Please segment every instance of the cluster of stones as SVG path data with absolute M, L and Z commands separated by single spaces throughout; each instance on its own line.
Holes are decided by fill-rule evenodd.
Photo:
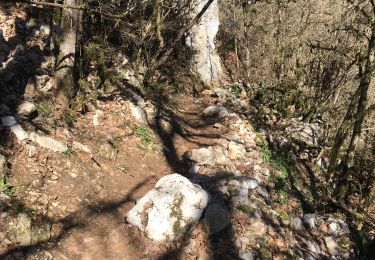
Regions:
M 220 192 L 230 198 L 230 205 L 225 205 L 213 199 L 206 209 L 204 215 L 204 220 L 210 234 L 223 230 L 230 224 L 231 215 L 229 211 L 239 210 L 246 213 L 250 220 L 245 232 L 234 232 L 235 245 L 238 247 L 240 259 L 254 259 L 254 248 L 260 248 L 259 242 L 261 237 L 272 237 L 272 225 L 279 225 L 278 230 L 287 237 L 288 230 L 292 232 L 287 243 L 291 245 L 293 255 L 306 259 L 316 259 L 326 255 L 348 259 L 349 252 L 340 247 L 339 242 L 348 241 L 349 228 L 345 222 L 326 216 L 317 216 L 310 214 L 306 214 L 301 217 L 295 216 L 281 216 L 279 212 L 272 208 L 272 201 L 270 193 L 269 177 L 271 172 L 267 167 L 257 146 L 257 134 L 247 119 L 229 111 L 224 105 L 241 108 L 246 95 L 242 94 L 242 98 L 237 98 L 231 93 L 223 89 L 217 89 L 213 91 L 205 91 L 204 95 L 216 98 L 216 104 L 208 107 L 202 112 L 202 116 L 216 118 L 220 121 L 214 126 L 227 131 L 214 145 L 189 151 L 186 153 L 186 157 L 192 164 L 190 172 L 193 176 L 193 181 L 209 186 L 215 185 Z M 306 142 L 315 142 L 316 135 L 312 132 L 319 130 L 308 124 L 294 124 L 295 127 L 289 127 L 288 134 Z M 296 129 L 304 129 L 302 137 L 298 137 Z M 316 242 L 318 236 L 320 243 Z M 266 219 L 271 219 L 272 223 Z

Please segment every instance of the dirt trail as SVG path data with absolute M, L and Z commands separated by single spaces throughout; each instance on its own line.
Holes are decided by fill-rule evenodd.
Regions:
M 129 113 L 122 113 L 124 107 L 123 102 L 110 101 L 101 103 L 100 108 L 103 112 L 103 116 L 99 118 L 100 124 L 96 129 L 91 126 L 94 113 L 90 113 L 78 120 L 76 128 L 70 130 L 71 138 L 84 144 L 92 150 L 95 162 L 86 154 L 80 152 L 68 155 L 58 154 L 39 148 L 37 154 L 30 157 L 30 150 L 36 148 L 31 144 L 15 152 L 13 163 L 14 176 L 12 180 L 15 184 L 27 183 L 26 188 L 18 191 L 17 197 L 23 202 L 25 208 L 32 208 L 35 213 L 44 215 L 52 225 L 52 239 L 47 243 L 25 248 L 24 252 L 29 259 L 45 259 L 49 257 L 56 259 L 137 259 L 148 258 L 153 259 L 161 257 L 173 248 L 179 248 L 179 243 L 167 247 L 151 242 L 135 229 L 126 224 L 124 220 L 127 212 L 134 206 L 136 200 L 142 196 L 163 176 L 177 171 L 181 174 L 187 175 L 189 165 L 184 163 L 183 154 L 190 149 L 213 144 L 220 133 L 218 129 L 213 127 L 213 122 L 204 121 L 199 114 L 208 104 L 209 100 L 180 96 L 178 102 L 176 115 L 184 129 L 184 136 L 156 127 L 152 145 L 148 147 L 132 130 L 133 125 Z M 55 137 L 66 138 L 67 133 L 61 130 L 56 132 Z M 194 231 L 195 236 L 204 236 L 198 231 Z M 203 228 L 198 226 L 198 230 Z

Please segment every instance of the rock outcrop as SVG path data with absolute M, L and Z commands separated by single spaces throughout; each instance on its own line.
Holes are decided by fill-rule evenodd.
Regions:
M 219 28 L 219 12 L 217 0 L 215 0 L 208 9 L 201 19 L 200 23 L 194 26 L 190 32 L 189 36 L 186 41 L 188 46 L 192 48 L 195 53 L 193 59 L 193 63 L 195 68 L 199 74 L 202 81 L 208 85 L 217 85 L 220 81 L 222 73 L 220 58 L 215 49 L 215 38 Z M 195 0 L 195 11 L 196 13 L 200 12 L 207 1 L 199 0 Z

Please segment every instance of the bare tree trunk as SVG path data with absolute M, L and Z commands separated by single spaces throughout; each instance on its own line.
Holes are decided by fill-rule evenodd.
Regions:
M 74 72 L 76 49 L 77 44 L 79 37 L 81 17 L 82 13 L 79 9 L 67 8 L 63 8 L 62 13 L 60 24 L 61 28 L 61 32 L 59 50 L 59 55 L 57 60 L 57 64 L 55 77 L 57 89 L 57 98 L 61 104 L 63 108 L 66 107 L 69 101 L 73 94 L 74 88 Z M 78 0 L 65 0 L 64 4 L 71 6 L 79 6 Z
M 350 174 L 350 169 L 353 165 L 354 161 L 354 157 L 357 146 L 362 130 L 362 126 L 366 116 L 366 109 L 368 101 L 368 93 L 369 87 L 371 83 L 372 77 L 375 67 L 375 28 L 374 26 L 372 33 L 369 43 L 367 55 L 366 60 L 365 68 L 360 81 L 359 88 L 359 97 L 357 105 L 357 109 L 355 115 L 355 121 L 353 127 L 353 131 L 348 149 L 346 155 L 344 162 L 343 174 L 338 186 L 338 195 L 340 200 L 346 195 L 348 187 L 348 182 L 347 180 Z
M 335 137 L 335 141 L 330 154 L 330 161 L 327 173 L 327 180 L 329 184 L 332 180 L 336 168 L 342 146 L 347 137 L 349 133 L 349 130 L 352 124 L 352 119 L 355 112 L 355 106 L 357 102 L 359 94 L 359 88 L 358 88 L 351 101 L 349 105 L 345 116 L 341 124 L 338 129 Z

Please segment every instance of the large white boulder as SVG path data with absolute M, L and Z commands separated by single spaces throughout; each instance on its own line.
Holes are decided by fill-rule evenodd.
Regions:
M 154 188 L 138 201 L 136 205 L 127 213 L 127 222 L 137 227 L 145 233 L 152 240 L 165 242 L 174 240 L 184 234 L 186 230 L 199 220 L 209 200 L 209 194 L 199 186 L 190 182 L 187 178 L 175 173 L 161 178 L 156 184 Z
M 219 12 L 217 0 L 214 0 L 213 2 L 202 17 L 199 23 L 192 28 L 186 41 L 187 45 L 191 47 L 194 50 L 195 54 L 193 58 L 193 62 L 196 69 L 200 75 L 202 81 L 208 85 L 217 85 L 220 81 L 222 73 L 220 58 L 216 51 L 215 42 L 215 38 L 218 31 L 220 23 L 219 18 Z M 207 2 L 206 0 L 194 0 L 193 3 L 195 14 L 199 13 Z

